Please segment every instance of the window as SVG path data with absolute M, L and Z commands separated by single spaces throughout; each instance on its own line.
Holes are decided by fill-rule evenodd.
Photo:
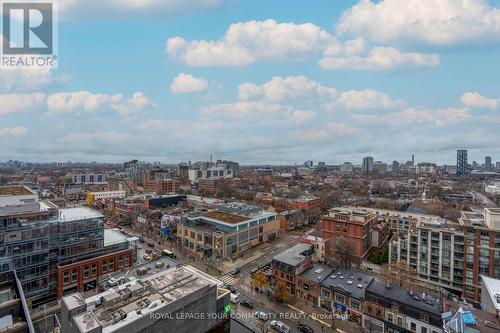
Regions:
M 109 262 L 109 269 L 110 271 L 114 271 L 114 259 L 110 259 Z
M 76 268 L 71 271 L 71 281 L 72 283 L 77 282 L 78 278 L 78 268 L 77 270 Z
M 425 322 L 429 322 L 429 316 L 427 314 L 423 313 L 421 313 L 420 316 L 420 321 Z
M 421 333 L 427 333 L 427 328 L 422 326 L 421 329 Z
M 65 271 L 64 273 L 63 271 L 63 284 L 66 285 L 70 283 L 70 273 L 69 271 Z
M 335 300 L 338 301 L 340 303 L 345 304 L 345 297 L 343 295 L 337 294 L 336 293 Z
M 91 265 L 91 276 L 96 276 L 97 274 L 97 264 L 95 263 Z
M 105 273 L 108 271 L 108 265 L 107 260 L 104 260 L 102 263 L 102 272 Z
M 387 320 L 392 323 L 393 321 L 393 314 L 392 313 L 388 313 L 387 316 Z
M 130 256 L 126 255 L 124 257 L 124 266 L 127 267 L 129 266 L 129 257 Z
M 405 326 L 403 324 L 403 318 L 399 316 L 397 318 L 397 325 L 401 327 Z
M 90 276 L 90 267 L 91 266 L 87 265 L 85 266 L 84 267 L 84 278 L 89 278 Z
M 352 300 L 351 301 L 351 308 L 356 309 L 358 309 L 359 311 L 360 307 L 360 303 L 356 301 Z
M 414 332 L 416 332 L 416 324 L 413 322 L 411 322 L 410 325 L 410 330 Z

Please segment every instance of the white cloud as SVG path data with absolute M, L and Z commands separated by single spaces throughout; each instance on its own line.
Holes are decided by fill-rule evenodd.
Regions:
M 211 105 L 202 108 L 201 113 L 205 115 L 216 116 L 220 116 L 231 119 L 276 117 L 279 113 L 288 109 L 279 104 L 273 103 L 269 103 L 258 101 L 251 101 L 247 102 L 228 103 Z
M 174 37 L 167 40 L 166 45 L 166 53 L 172 58 L 181 60 L 191 66 L 242 66 L 251 64 L 261 60 L 289 60 L 300 59 L 307 55 L 313 54 L 319 49 L 325 47 L 332 36 L 314 24 L 308 23 L 303 24 L 285 23 L 279 23 L 274 20 L 270 19 L 265 21 L 253 21 L 231 24 L 222 39 L 211 41 L 200 40 L 188 41 L 180 37 Z
M 341 41 L 318 26 L 311 23 L 298 24 L 290 23 L 280 23 L 270 19 L 265 21 L 250 21 L 230 25 L 224 36 L 216 41 L 198 40 L 188 41 L 178 36 L 169 38 L 166 43 L 166 53 L 170 58 L 182 61 L 191 66 L 243 66 L 252 64 L 259 61 L 289 61 L 298 60 L 324 52 L 323 58 L 319 63 L 322 68 L 327 69 L 341 69 L 339 68 L 381 70 L 407 66 L 436 66 L 439 62 L 439 56 L 435 54 L 415 53 L 406 53 L 392 47 L 370 47 L 364 39 L 360 38 L 345 41 Z
M 53 70 L 45 69 L 12 69 L 10 70 L 4 70 L 0 71 L 0 88 L 6 91 L 33 91 L 48 87 L 67 83 L 71 78 L 67 75 L 55 75 Z
M 202 78 L 198 78 L 190 74 L 180 73 L 177 77 L 176 76 L 170 86 L 171 92 L 175 94 L 186 93 L 201 92 L 207 90 L 208 86 L 208 81 Z
M 359 133 L 359 129 L 344 123 L 328 123 L 327 125 L 326 123 L 326 128 L 331 131 L 336 135 L 353 135 Z
M 47 99 L 47 106 L 50 114 L 61 113 L 69 113 L 79 111 L 88 112 L 108 107 L 113 109 L 123 114 L 133 113 L 154 105 L 150 99 L 141 92 L 136 92 L 126 101 L 123 100 L 123 95 L 119 94 L 112 95 L 97 93 L 92 93 L 88 91 L 80 91 L 76 92 L 64 92 L 52 94 Z
M 128 133 L 119 133 L 112 131 L 108 132 L 71 132 L 66 136 L 62 138 L 62 141 L 69 142 L 77 142 L 96 141 L 108 143 L 118 143 L 123 142 L 131 138 Z
M 215 9 L 222 6 L 224 2 L 223 0 L 191 0 L 187 1 L 183 0 L 87 0 L 83 2 L 79 0 L 57 0 L 59 10 L 63 18 L 68 19 L 77 19 L 88 18 L 92 19 L 99 18 L 106 19 L 126 16 L 139 17 L 150 17 L 175 18 L 182 14 L 206 10 Z
M 321 68 L 330 70 L 337 69 L 375 70 L 385 70 L 402 67 L 429 67 L 436 66 L 441 62 L 438 54 L 430 54 L 410 52 L 402 52 L 395 48 L 391 47 L 374 47 L 366 53 L 359 55 L 353 52 L 363 50 L 356 50 L 335 55 L 329 50 L 325 51 L 325 56 L 318 62 Z
M 339 109 L 352 110 L 384 109 L 394 109 L 401 108 L 406 104 L 401 100 L 394 100 L 385 94 L 375 90 L 367 89 L 357 91 L 353 90 L 340 93 L 337 99 L 326 104 L 326 109 L 331 110 Z
M 274 102 L 282 101 L 287 99 L 298 100 L 321 97 L 334 98 L 337 92 L 335 88 L 326 87 L 315 81 L 313 81 L 304 76 L 289 76 L 287 77 L 275 77 L 261 85 L 257 85 L 253 83 L 244 83 L 239 86 L 239 99 L 244 100 L 261 99 Z
M 17 126 L 19 127 L 5 128 L 0 128 L 0 137 L 18 137 L 26 134 L 28 130 L 26 127 L 22 126 Z
M 156 106 L 151 99 L 141 92 L 135 92 L 126 102 L 120 103 L 115 103 L 111 105 L 111 109 L 112 108 L 120 113 L 120 114 L 125 115 L 134 113 L 138 112 L 147 108 L 154 107 Z
M 45 94 L 41 93 L 32 93 L 28 94 L 16 93 L 8 93 L 4 94 L 0 94 L 0 115 L 3 115 L 12 113 L 25 112 L 34 109 L 43 105 L 45 101 Z
M 432 110 L 418 110 L 414 108 L 408 108 L 399 112 L 384 114 L 369 114 L 371 115 L 363 114 L 357 114 L 353 115 L 353 118 L 358 121 L 372 125 L 387 125 L 396 126 L 422 124 L 434 124 L 437 126 L 441 126 L 460 121 L 469 119 L 470 115 L 467 108 L 451 108 Z
M 479 39 L 485 39 L 492 38 L 497 40 L 500 36 L 500 9 L 489 6 L 486 0 L 383 0 L 379 1 L 361 0 L 358 4 L 345 11 L 337 24 L 337 33 L 342 34 L 348 34 L 365 37 L 372 41 L 381 42 L 404 41 L 415 41 L 438 45 L 449 45 L 454 43 Z
M 316 116 L 316 112 L 315 111 L 307 110 L 296 110 L 292 112 L 290 116 L 290 120 L 295 123 L 298 124 L 308 121 L 312 119 Z
M 497 109 L 500 105 L 500 99 L 494 99 L 485 97 L 480 94 L 476 92 L 467 92 L 462 95 L 460 100 L 462 104 L 469 107 L 478 108 L 488 108 L 493 110 Z

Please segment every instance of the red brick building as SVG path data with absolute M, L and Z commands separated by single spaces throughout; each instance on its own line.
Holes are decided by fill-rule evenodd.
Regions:
M 170 193 L 176 193 L 179 191 L 180 183 L 178 180 L 167 178 L 165 173 L 157 173 L 149 171 L 144 173 L 143 182 L 143 187 L 145 192 L 153 192 L 160 195 Z
M 306 196 L 308 197 L 303 197 L 292 199 L 289 200 L 289 204 L 291 209 L 303 209 L 307 211 L 314 212 L 319 212 L 321 209 L 321 202 L 320 198 L 312 196 Z
M 122 270 L 125 270 L 133 265 L 133 249 L 127 249 L 121 251 L 82 261 L 57 267 L 57 298 L 61 298 L 65 292 L 74 291 L 82 292 L 93 289 L 97 286 L 97 281 L 102 275 Z
M 372 246 L 372 227 L 377 224 L 377 214 L 360 209 L 352 208 L 335 208 L 328 211 L 328 215 L 322 216 L 323 230 L 323 237 L 326 242 L 326 251 L 327 257 L 334 257 L 335 255 L 332 245 L 336 238 L 344 238 L 352 242 L 354 249 L 354 255 L 359 260 L 365 258 L 368 254 Z

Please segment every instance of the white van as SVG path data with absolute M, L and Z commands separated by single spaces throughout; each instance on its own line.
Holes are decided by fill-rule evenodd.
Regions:
M 238 295 L 236 294 L 231 293 L 231 295 L 230 293 L 231 301 L 233 304 L 237 304 L 239 299 Z

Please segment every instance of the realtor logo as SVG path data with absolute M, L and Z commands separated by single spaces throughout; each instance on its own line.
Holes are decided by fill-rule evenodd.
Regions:
M 54 5 L 51 1 L 33 2 L 37 0 L 31 0 L 31 2 L 14 1 L 2 2 L 2 33 L 3 37 L 2 50 L 2 58 L 1 63 L 2 67 L 11 67 L 15 68 L 24 67 L 37 67 L 54 68 L 57 58 L 55 52 L 57 48 L 56 34 L 57 30 L 55 16 Z

